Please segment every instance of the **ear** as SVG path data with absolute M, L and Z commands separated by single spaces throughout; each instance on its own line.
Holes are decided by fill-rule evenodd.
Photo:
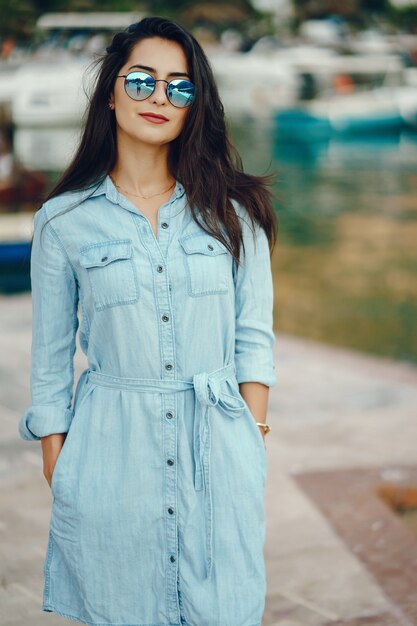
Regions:
M 108 100 L 109 108 L 115 109 L 114 108 L 114 94 L 112 91 L 111 93 Z

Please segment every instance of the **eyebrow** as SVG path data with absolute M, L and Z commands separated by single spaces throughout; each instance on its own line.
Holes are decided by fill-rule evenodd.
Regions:
M 130 67 L 127 69 L 129 70 L 136 68 L 142 69 L 156 73 L 157 69 L 148 66 L 142 65 L 134 65 Z M 190 78 L 189 74 L 186 72 L 171 72 L 167 75 L 170 76 L 176 76 L 180 77 L 182 76 L 186 76 Z

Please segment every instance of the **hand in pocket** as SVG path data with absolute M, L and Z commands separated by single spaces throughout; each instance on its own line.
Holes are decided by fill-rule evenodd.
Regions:
M 41 441 L 43 457 L 43 473 L 50 487 L 51 487 L 52 478 L 55 466 L 64 443 L 66 437 L 66 433 L 55 433 L 45 437 L 41 437 Z

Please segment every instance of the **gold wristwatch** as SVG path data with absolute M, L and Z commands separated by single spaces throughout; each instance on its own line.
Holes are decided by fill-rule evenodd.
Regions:
M 265 423 L 260 422 L 256 422 L 256 423 L 258 426 L 262 426 L 264 429 L 264 434 L 266 435 L 271 430 L 269 425 Z

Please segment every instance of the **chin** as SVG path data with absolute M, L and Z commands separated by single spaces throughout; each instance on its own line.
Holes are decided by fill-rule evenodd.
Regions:
M 134 139 L 143 143 L 154 145 L 163 145 L 172 142 L 178 135 L 171 136 L 172 134 L 167 135 L 160 132 L 153 132 L 153 133 L 137 135 L 134 136 Z
M 156 145 L 154 146 L 164 145 L 169 143 L 173 140 L 169 137 L 165 137 L 160 136 L 162 137 L 157 137 L 149 138 L 143 137 L 139 140 L 143 143 L 145 143 L 149 145 Z
M 173 131 L 172 127 L 169 132 L 157 124 L 150 126 L 147 122 L 145 128 L 136 123 L 134 126 L 130 123 L 125 126 L 119 125 L 119 131 L 127 138 L 131 141 L 147 144 L 156 145 L 163 145 L 171 142 L 179 136 L 181 130 Z

